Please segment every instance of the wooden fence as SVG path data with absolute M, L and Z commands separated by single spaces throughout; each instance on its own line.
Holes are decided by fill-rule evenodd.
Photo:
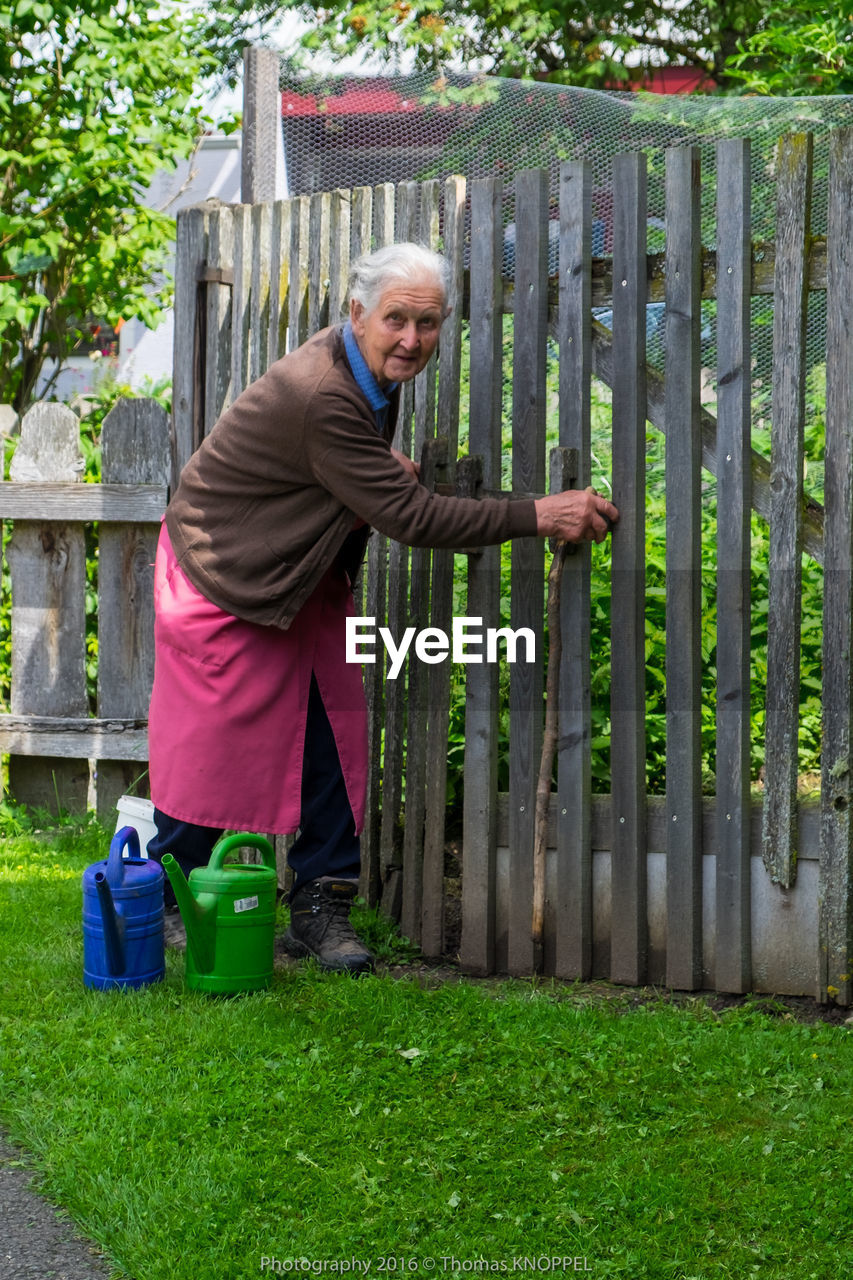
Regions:
M 612 538 L 611 793 L 596 797 L 591 787 L 590 553 L 569 555 L 563 577 L 558 786 L 551 801 L 544 968 L 559 976 L 733 991 L 776 990 L 850 1002 L 851 908 L 850 718 L 853 508 L 851 478 L 853 243 L 850 227 L 853 136 L 840 130 L 831 139 L 829 234 L 816 240 L 808 224 L 812 139 L 801 135 L 780 142 L 775 245 L 750 243 L 749 142 L 729 139 L 717 146 L 714 250 L 701 243 L 699 152 L 681 147 L 666 153 L 666 252 L 647 256 L 646 156 L 620 155 L 613 166 L 613 257 L 591 257 L 591 175 L 583 164 L 566 163 L 559 172 L 559 273 L 548 276 L 549 220 L 554 208 L 545 171 L 524 172 L 507 191 L 497 179 L 383 186 L 254 205 L 202 204 L 179 214 L 172 454 L 173 477 L 222 411 L 270 362 L 343 314 L 349 260 L 367 247 L 412 238 L 441 245 L 451 264 L 451 311 L 436 360 L 404 391 L 397 446 L 423 460 L 424 481 L 470 495 L 500 490 L 502 389 L 511 379 L 511 486 L 514 493 L 545 493 L 549 469 L 559 485 L 590 483 L 590 388 L 595 378 L 612 390 L 612 485 L 622 518 Z M 467 671 L 461 899 L 457 905 L 444 872 L 450 665 L 413 662 L 397 681 L 368 665 L 371 769 L 362 885 L 432 957 L 442 953 L 452 912 L 461 910 L 460 961 L 469 972 L 530 973 L 535 791 L 542 738 L 545 547 L 531 538 L 512 545 L 511 625 L 535 634 L 537 661 L 511 666 L 509 787 L 498 794 L 499 689 L 495 664 L 471 664 Z M 666 434 L 667 796 L 646 795 L 645 557 L 647 421 Z M 362 587 L 362 607 L 399 637 L 406 626 L 452 628 L 453 556 L 403 547 L 373 533 Z M 819 806 L 796 801 L 801 562 L 804 552 L 825 567 L 823 781 Z M 717 476 L 717 795 L 703 797 L 701 771 L 701 468 Z M 763 805 L 750 792 L 750 509 L 771 521 L 766 771 Z M 825 510 L 803 492 L 805 312 L 809 290 L 826 290 L 828 312 Z M 751 449 L 750 298 L 774 294 L 771 462 Z M 499 550 L 468 552 L 466 615 L 499 626 Z M 716 417 L 701 406 L 701 299 L 716 299 Z M 666 305 L 665 368 L 646 363 L 646 313 L 650 300 Z M 513 199 L 517 227 L 513 279 L 502 278 L 503 230 Z M 20 752 L 35 730 L 6 719 L 0 747 Z M 462 390 L 467 394 L 468 454 L 457 457 Z M 560 362 L 556 405 L 545 380 L 550 347 Z M 67 714 L 36 706 L 12 692 L 17 716 Z M 558 450 L 546 457 L 548 415 L 557 417 Z M 11 509 L 6 496 L 0 514 L 42 520 L 47 512 Z M 612 332 L 592 318 L 597 305 L 612 310 Z M 511 315 L 511 354 L 503 348 L 506 315 Z
M 0 715 L 0 752 L 9 753 L 9 789 L 18 801 L 51 809 L 85 810 L 90 790 L 90 761 L 95 761 L 98 815 L 115 822 L 115 800 L 147 769 L 147 717 L 153 670 L 153 559 L 168 487 L 170 458 L 168 415 L 155 401 L 120 401 L 105 420 L 102 435 L 102 483 L 83 483 L 79 417 L 62 403 L 36 404 L 23 418 L 18 445 L 11 464 L 11 480 L 0 485 L 0 519 L 15 522 L 7 553 L 11 592 L 11 714 Z M 97 636 L 96 715 L 92 715 L 86 668 L 93 655 L 87 652 L 87 554 L 97 560 Z

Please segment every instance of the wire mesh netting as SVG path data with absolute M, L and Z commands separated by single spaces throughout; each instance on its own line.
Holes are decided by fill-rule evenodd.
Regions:
M 592 252 L 598 256 L 610 253 L 612 229 L 612 161 L 617 154 L 641 150 L 648 156 L 648 251 L 664 250 L 665 149 L 678 145 L 698 146 L 703 175 L 714 174 L 716 141 L 734 136 L 751 139 L 753 241 L 773 240 L 776 219 L 775 148 L 780 135 L 804 131 L 814 134 L 814 175 L 811 214 L 812 235 L 826 234 L 830 131 L 853 122 L 853 97 L 739 98 L 600 91 L 492 77 L 447 73 L 438 78 L 426 72 L 395 76 L 298 78 L 283 64 L 281 80 L 283 129 L 289 194 L 463 175 L 468 179 L 500 174 L 507 190 L 504 244 L 504 274 L 513 275 L 516 214 L 510 197 L 515 174 L 532 167 L 548 168 L 553 203 L 549 260 L 551 273 L 557 270 L 557 199 L 559 167 L 565 160 L 586 160 L 592 169 Z M 756 377 L 767 377 L 772 357 L 772 296 L 753 298 L 753 354 Z M 817 291 L 809 298 L 807 356 L 810 367 L 824 360 L 826 323 L 825 294 Z M 715 183 L 702 181 L 702 239 L 706 249 L 715 247 Z M 709 347 L 713 344 L 713 306 L 708 306 L 703 335 Z M 662 304 L 655 304 L 650 317 L 652 331 L 665 320 Z
M 444 177 L 458 172 L 470 178 L 500 173 L 508 182 L 523 168 L 548 167 L 555 196 L 559 165 L 566 160 L 589 160 L 595 179 L 593 214 L 606 222 L 612 160 L 616 154 L 643 149 L 650 157 L 649 188 L 652 211 L 663 213 L 663 149 L 688 144 L 701 147 L 703 167 L 713 169 L 714 142 L 725 137 L 749 137 L 753 143 L 754 233 L 759 239 L 772 229 L 775 142 L 783 133 L 809 131 L 816 135 L 813 231 L 822 235 L 826 220 L 826 136 L 833 128 L 853 123 L 853 97 L 739 98 L 600 91 L 485 76 L 445 75 L 438 79 L 425 73 L 378 78 L 334 77 L 296 80 L 288 73 L 282 75 L 282 112 L 289 190 L 292 195 L 363 185 Z
M 607 258 L 613 250 L 613 161 L 620 154 L 641 151 L 647 156 L 647 253 L 658 254 L 666 250 L 666 149 L 689 145 L 699 149 L 701 173 L 701 236 L 704 250 L 716 249 L 716 147 L 722 139 L 749 138 L 751 171 L 751 237 L 757 262 L 776 237 L 778 176 L 777 142 L 782 136 L 809 132 L 813 138 L 810 226 L 812 238 L 827 235 L 831 131 L 853 124 L 853 97 L 737 98 L 609 92 L 459 74 L 297 79 L 289 72 L 281 77 L 283 129 L 290 195 L 308 195 L 331 189 L 446 178 L 500 176 L 504 184 L 504 276 L 513 277 L 516 224 L 523 224 L 526 210 L 515 202 L 515 179 L 522 170 L 545 167 L 550 177 L 549 271 L 558 271 L 559 173 L 564 161 L 587 161 L 591 171 L 592 254 Z M 811 498 L 823 500 L 822 422 L 826 360 L 826 292 L 818 286 L 808 296 L 806 345 L 806 485 Z M 774 318 L 774 295 L 768 292 L 751 297 L 752 448 L 766 457 L 770 453 Z M 767 528 L 753 516 L 753 769 L 763 757 L 767 598 Z M 816 632 L 804 622 L 803 700 L 799 743 L 802 769 L 814 769 L 821 749 L 814 635 L 819 633 L 821 578 L 816 565 L 809 564 L 804 585 L 803 616 L 816 620 Z M 648 625 L 654 635 L 656 609 L 664 596 L 663 440 L 650 423 L 647 444 L 647 572 L 650 589 Z M 664 675 L 655 658 L 648 663 L 647 770 L 650 790 L 663 788 Z M 702 398 L 708 411 L 716 412 L 717 319 L 715 298 L 703 299 L 701 324 Z M 609 472 L 608 390 L 594 379 L 592 479 L 606 492 Z M 607 736 L 607 637 L 602 629 L 593 646 L 599 657 L 593 691 L 594 753 Z M 712 778 L 714 766 L 713 590 L 709 587 L 705 653 L 707 729 L 703 760 Z M 506 317 L 503 388 L 504 486 L 509 486 L 513 329 Z M 664 371 L 666 318 L 664 301 L 652 300 L 647 305 L 647 360 Z M 708 522 L 707 548 L 714 547 L 715 481 L 706 471 L 703 480 L 703 519 Z M 548 345 L 549 406 L 555 403 L 557 351 Z M 595 782 L 606 787 L 607 761 L 594 757 Z M 595 308 L 596 319 L 611 328 L 612 315 L 605 306 Z M 556 441 L 554 415 L 549 407 L 549 442 Z

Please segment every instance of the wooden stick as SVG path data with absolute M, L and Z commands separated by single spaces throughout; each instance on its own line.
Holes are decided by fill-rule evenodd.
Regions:
M 560 614 L 560 599 L 563 567 L 569 545 L 558 541 L 548 576 L 547 618 L 549 641 L 549 649 L 546 682 L 546 718 L 536 794 L 533 864 L 533 902 L 531 936 L 534 947 L 534 964 L 536 972 L 542 970 L 543 931 L 545 892 L 545 872 L 548 818 L 554 757 L 558 743 L 559 678 L 562 649 Z

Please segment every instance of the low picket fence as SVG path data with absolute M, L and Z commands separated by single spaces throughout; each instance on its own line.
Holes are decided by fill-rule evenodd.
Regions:
M 155 400 L 120 400 L 105 419 L 102 432 L 102 481 L 84 483 L 79 417 L 60 403 L 37 403 L 23 417 L 8 480 L 0 485 L 0 519 L 14 523 L 6 548 L 11 604 L 11 712 L 0 716 L 0 752 L 8 755 L 9 790 L 19 802 L 51 809 L 81 810 L 95 793 L 98 816 L 114 822 L 116 799 L 141 778 L 143 786 L 147 767 L 147 716 L 153 673 L 153 564 L 161 518 L 166 506 L 170 471 L 170 425 L 168 415 Z M 91 600 L 86 558 L 97 560 L 97 602 Z M 97 637 L 87 635 L 87 599 L 97 614 Z M 87 670 L 97 656 L 96 692 L 91 690 Z

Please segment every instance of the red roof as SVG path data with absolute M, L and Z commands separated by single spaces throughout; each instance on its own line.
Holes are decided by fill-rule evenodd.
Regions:
M 343 93 L 318 100 L 314 95 L 302 95 L 286 90 L 282 92 L 282 116 L 287 117 L 313 115 L 356 115 L 402 113 L 419 110 L 420 105 L 417 100 L 408 99 L 383 85 L 374 87 L 353 87 L 345 89 Z
M 399 114 L 421 110 L 421 104 L 415 99 L 406 98 L 380 81 L 373 85 L 352 85 L 339 94 L 326 97 L 299 94 L 291 90 L 284 90 L 281 95 L 281 109 L 284 119 L 298 116 Z M 670 66 L 648 70 L 641 80 L 615 83 L 607 87 L 614 89 L 644 91 L 660 94 L 683 94 L 716 88 L 714 84 L 701 69 L 683 66 Z
M 640 80 L 615 84 L 609 87 L 667 95 L 680 94 L 715 90 L 716 84 L 702 69 L 686 66 L 669 66 L 648 69 Z

